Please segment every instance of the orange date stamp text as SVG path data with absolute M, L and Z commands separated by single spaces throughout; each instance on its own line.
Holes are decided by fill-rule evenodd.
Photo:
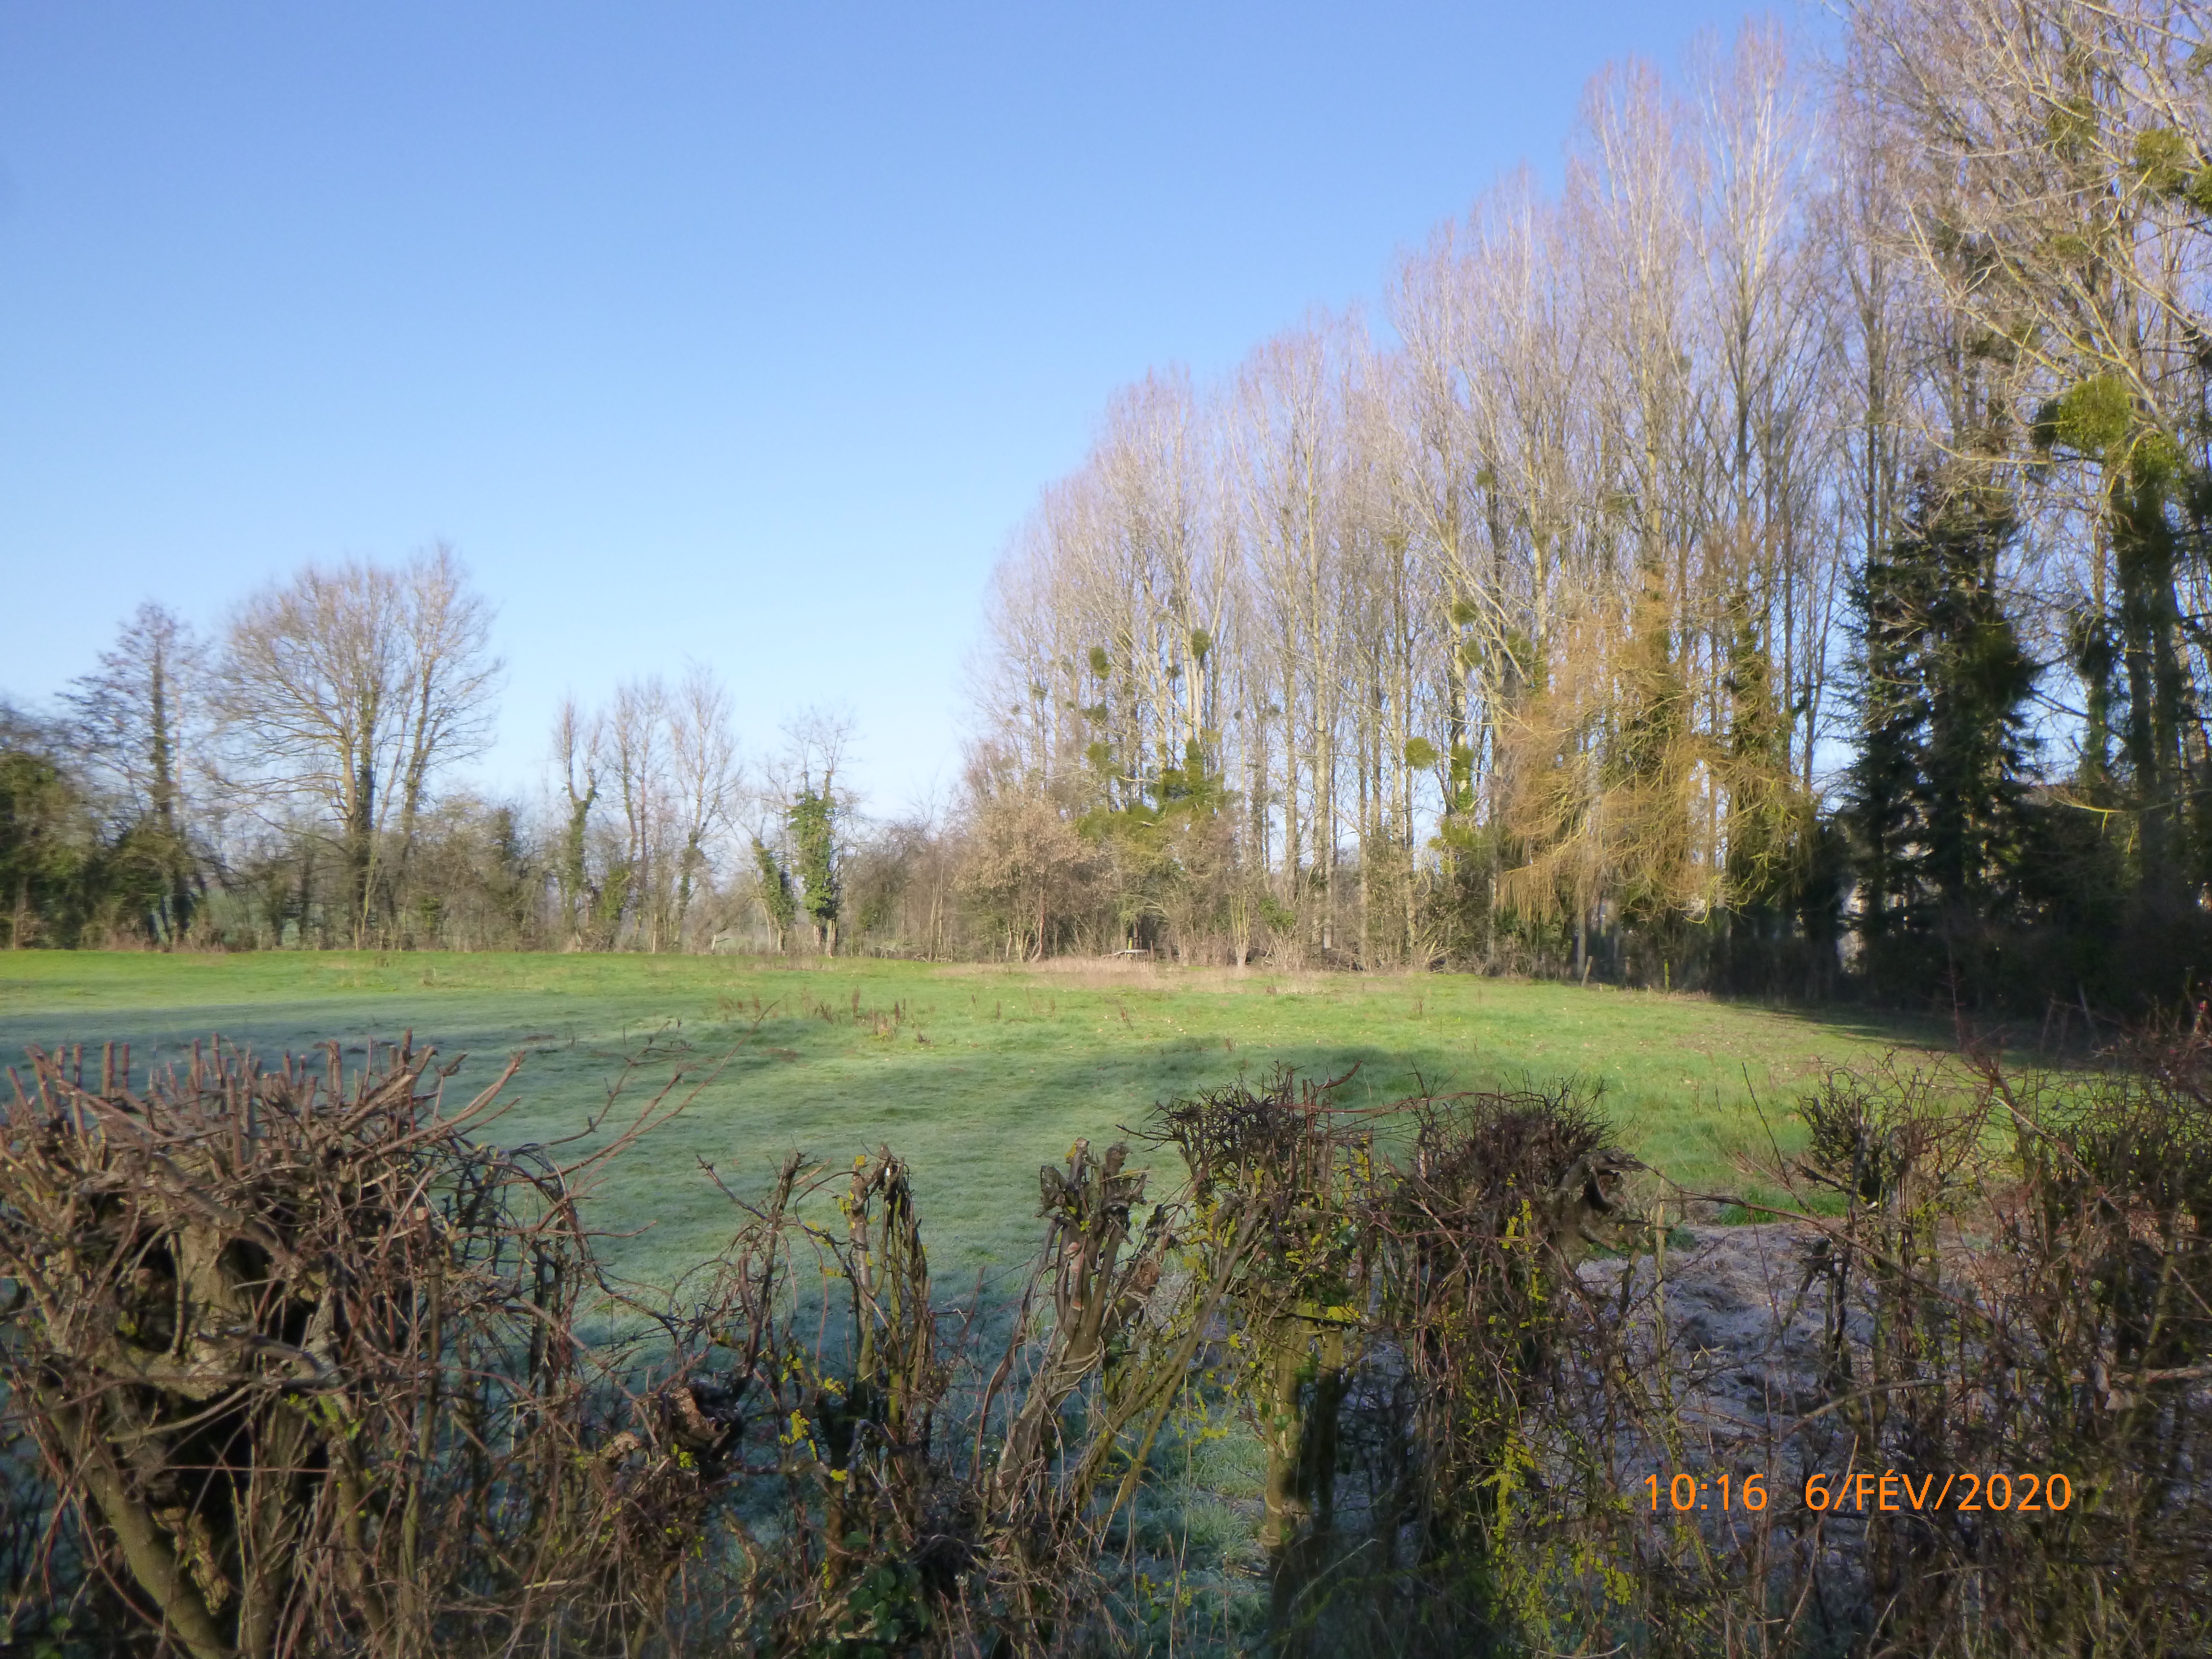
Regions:
M 2075 1497 L 2071 1480 L 2063 1473 L 1955 1472 L 1940 1476 L 1932 1473 L 1916 1476 L 1892 1469 L 1814 1473 L 1805 1477 L 1802 1494 L 1803 1507 L 1814 1512 L 1856 1514 L 1965 1512 L 2027 1514 L 2064 1511 Z M 1766 1478 L 1756 1474 L 1699 1475 L 1685 1471 L 1663 1482 L 1657 1474 L 1646 1479 L 1651 1513 L 1759 1512 L 1767 1509 L 1771 1498 Z

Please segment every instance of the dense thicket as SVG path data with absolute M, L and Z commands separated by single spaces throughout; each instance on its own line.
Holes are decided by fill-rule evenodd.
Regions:
M 1633 63 L 1594 82 L 1557 191 L 1511 178 L 1398 263 L 1376 317 L 1319 317 L 1262 343 L 1217 385 L 1164 369 L 1114 398 L 1082 467 L 1046 490 L 995 573 L 965 789 L 950 813 L 872 822 L 848 790 L 842 724 L 810 716 L 741 767 L 728 700 L 708 670 L 626 684 L 605 708 L 561 710 L 542 799 L 483 802 L 450 781 L 480 738 L 495 678 L 487 610 L 442 549 L 404 568 L 313 570 L 252 599 L 209 647 L 149 606 L 49 725 L 10 724 L 0 775 L 0 925 L 16 945 L 118 939 L 554 948 L 897 950 L 930 955 L 1148 950 L 1192 960 L 1449 965 L 1805 996 L 1856 983 L 1887 997 L 2008 1003 L 2171 1000 L 2212 960 L 2206 728 L 2212 455 L 2206 252 L 2212 245 L 2212 7 L 2156 0 L 1864 0 L 1828 62 L 1797 63 L 1771 28 L 1697 53 L 1674 83 Z

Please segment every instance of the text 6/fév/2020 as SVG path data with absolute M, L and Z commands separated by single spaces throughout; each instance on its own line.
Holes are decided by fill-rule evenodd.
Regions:
M 2073 1483 L 2064 1474 L 1960 1472 L 1913 1475 L 1896 1471 L 1863 1470 L 1836 1474 L 1815 1473 L 1806 1477 L 1802 1495 L 1805 1508 L 1819 1512 L 1899 1513 L 1942 1510 L 2026 1513 L 2065 1510 L 2074 1500 Z M 1724 1473 L 1705 1478 L 1683 1471 L 1662 1485 L 1657 1474 L 1646 1478 L 1652 1512 L 1759 1511 L 1767 1508 L 1770 1497 L 1765 1478 L 1756 1473 L 1735 1478 Z

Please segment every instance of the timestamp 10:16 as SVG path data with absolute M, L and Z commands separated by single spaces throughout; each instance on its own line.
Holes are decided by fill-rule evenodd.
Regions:
M 1762 1477 L 1756 1474 L 1745 1475 L 1731 1487 L 1731 1478 L 1723 1473 L 1708 1482 L 1686 1473 L 1675 1474 L 1664 1489 L 1668 1505 L 1680 1513 L 1713 1508 L 1711 1498 L 1717 1487 L 1719 1510 L 1764 1510 L 1770 1498 Z M 1647 1476 L 1653 1513 L 1661 1509 L 1662 1486 L 1658 1475 Z

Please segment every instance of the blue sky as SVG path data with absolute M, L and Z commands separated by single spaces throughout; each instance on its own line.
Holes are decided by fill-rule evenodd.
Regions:
M 295 0 L 289 5 L 0 0 L 0 694 L 37 706 L 87 667 L 130 608 L 156 597 L 212 629 L 249 591 L 313 559 L 400 556 L 447 539 L 497 605 L 509 675 L 487 783 L 532 795 L 555 701 L 699 657 L 729 681 L 756 753 L 806 703 L 847 704 L 859 720 L 858 775 L 878 811 L 957 782 L 968 659 L 992 562 L 1041 486 L 1077 464 L 1108 393 L 1158 363 L 1213 375 L 1310 307 L 1373 298 L 1394 257 L 1524 157 L 1553 175 L 1585 80 L 1609 60 L 1639 52 L 1670 68 L 1699 30 L 1733 31 L 1744 8 L 1689 0 L 1356 5 L 575 4 L 550 0 Z

